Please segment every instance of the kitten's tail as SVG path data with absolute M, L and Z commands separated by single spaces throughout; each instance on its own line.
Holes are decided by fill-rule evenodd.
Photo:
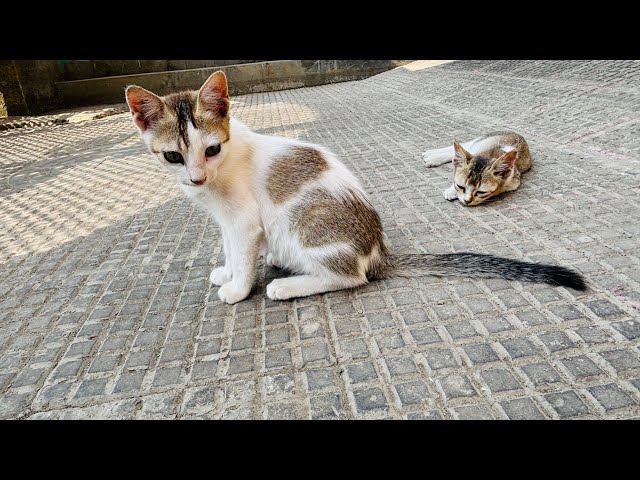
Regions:
M 463 252 L 450 254 L 390 254 L 380 259 L 380 263 L 372 271 L 371 279 L 379 279 L 400 276 L 410 277 L 427 275 L 442 276 L 458 276 L 482 278 L 503 278 L 509 280 L 518 280 L 564 286 L 583 291 L 587 289 L 587 285 L 583 277 L 578 273 L 561 266 L 529 263 L 490 255 Z

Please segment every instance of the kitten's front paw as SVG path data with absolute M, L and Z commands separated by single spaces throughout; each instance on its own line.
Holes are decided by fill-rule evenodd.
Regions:
M 286 300 L 298 296 L 296 292 L 294 292 L 289 282 L 287 282 L 287 279 L 275 279 L 267 285 L 266 293 L 269 298 L 273 300 Z
M 458 195 L 453 186 L 443 191 L 443 196 L 446 200 L 451 201 L 458 199 Z
M 232 277 L 231 270 L 225 267 L 218 267 L 213 269 L 210 275 L 210 282 L 215 285 L 219 286 L 231 281 Z
M 218 295 L 220 299 L 224 302 L 229 304 L 233 304 L 238 302 L 244 299 L 249 295 L 250 289 L 238 289 L 232 282 L 228 282 L 221 286 L 218 291 Z

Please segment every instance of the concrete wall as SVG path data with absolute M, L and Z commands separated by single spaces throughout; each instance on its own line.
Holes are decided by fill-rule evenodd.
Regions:
M 124 101 L 124 90 L 128 85 L 135 84 L 162 95 L 183 89 L 198 89 L 215 70 L 224 70 L 228 78 L 230 95 L 278 90 L 360 79 L 403 65 L 409 61 L 391 60 L 336 60 L 322 61 L 281 60 L 220 67 L 170 71 L 133 75 L 116 76 L 58 83 L 57 87 L 61 98 L 66 106 L 80 106 L 109 103 L 119 103 Z
M 224 70 L 228 76 L 231 95 L 278 90 L 360 79 L 403 65 L 409 61 L 391 60 L 284 60 L 237 64 L 240 62 L 254 62 L 245 60 L 187 60 L 109 61 L 73 62 L 80 68 L 86 68 L 85 75 L 99 74 L 103 77 L 65 81 L 63 72 L 56 60 L 10 60 L 0 62 L 0 116 L 37 115 L 53 109 L 124 102 L 124 90 L 128 85 L 137 84 L 160 94 L 186 89 L 197 89 L 216 69 Z M 127 75 L 106 76 L 106 74 L 133 68 L 152 72 Z
M 55 83 L 63 78 L 57 60 L 10 60 L 8 61 L 0 61 L 0 91 L 4 98 L 5 107 L 9 115 L 36 115 L 60 106 Z
M 6 116 L 8 115 L 5 103 L 3 94 L 0 91 L 0 118 L 8 117 Z
M 64 80 L 79 80 L 112 76 L 129 75 L 168 71 L 222 66 L 252 62 L 260 60 L 73 60 L 64 64 Z

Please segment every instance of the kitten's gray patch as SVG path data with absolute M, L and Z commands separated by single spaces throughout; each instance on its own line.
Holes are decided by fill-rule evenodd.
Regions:
M 334 243 L 346 243 L 352 245 L 356 254 L 365 256 L 370 254 L 375 246 L 379 247 L 381 253 L 386 252 L 383 242 L 381 221 L 379 216 L 371 204 L 353 191 L 349 191 L 345 197 L 339 198 L 332 195 L 324 189 L 314 189 L 306 195 L 300 203 L 291 209 L 290 223 L 292 231 L 296 232 L 302 245 L 306 247 L 318 247 Z
M 295 146 L 287 150 L 287 152 L 274 160 L 269 173 L 267 183 L 267 189 L 272 201 L 276 204 L 282 203 L 297 192 L 298 192 L 303 185 L 319 177 L 329 166 L 326 160 L 320 151 L 310 147 Z

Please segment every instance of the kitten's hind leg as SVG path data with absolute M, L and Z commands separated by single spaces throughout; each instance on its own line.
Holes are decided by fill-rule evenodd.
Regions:
M 286 300 L 291 298 L 302 297 L 359 286 L 367 282 L 366 278 L 354 277 L 325 277 L 314 275 L 299 275 L 288 277 L 275 279 L 267 285 L 267 296 L 273 300 Z
M 453 185 L 452 184 L 449 188 L 443 191 L 443 197 L 447 200 L 452 201 L 458 199 L 458 194 Z
M 444 164 L 448 163 L 452 161 L 454 156 L 454 147 L 454 146 L 437 149 L 427 150 L 422 154 L 422 158 L 426 166 L 430 168 L 440 166 Z

